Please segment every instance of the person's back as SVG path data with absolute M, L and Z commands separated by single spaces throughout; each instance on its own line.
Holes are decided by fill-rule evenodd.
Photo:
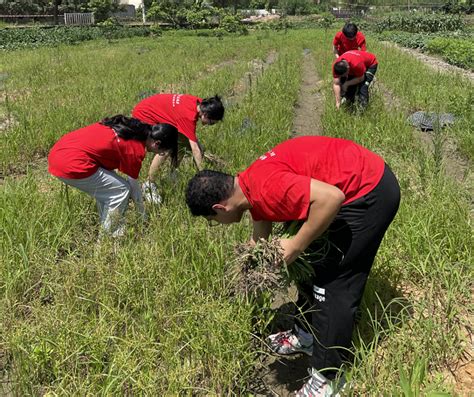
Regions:
M 283 142 L 251 164 L 246 170 L 239 174 L 239 183 L 254 207 L 250 212 L 258 219 L 265 213 L 272 213 L 276 218 L 272 221 L 282 221 L 300 219 L 305 216 L 305 199 L 301 192 L 309 193 L 308 186 L 311 178 L 330 184 L 339 188 L 346 196 L 343 205 L 348 204 L 371 191 L 377 184 L 382 176 L 384 169 L 384 161 L 376 154 L 351 141 L 343 139 L 317 136 L 306 136 L 296 138 Z
M 87 177 L 95 173 L 99 167 L 109 170 L 117 169 L 136 178 L 140 169 L 139 165 L 144 158 L 146 152 L 144 142 L 136 140 L 125 140 L 118 137 L 113 129 L 100 123 L 96 123 L 73 131 L 61 137 L 52 148 L 48 157 L 49 167 L 49 172 L 57 177 L 70 178 L 74 179 Z
M 156 94 L 141 101 L 136 105 L 132 111 L 132 117 L 133 117 L 145 123 L 152 125 L 160 123 L 166 123 L 175 126 L 181 134 L 185 135 L 189 139 L 195 142 L 197 141 L 196 132 L 196 125 L 198 118 L 198 113 L 197 106 L 201 103 L 202 99 L 193 95 L 183 94 Z

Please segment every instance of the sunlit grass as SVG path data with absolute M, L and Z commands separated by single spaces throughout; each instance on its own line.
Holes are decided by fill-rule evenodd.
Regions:
M 13 388 L 18 396 L 51 393 L 65 395 L 245 395 L 256 357 L 251 342 L 253 308 L 247 303 L 231 301 L 227 296 L 228 269 L 235 243 L 249 238 L 249 219 L 230 227 L 208 228 L 204 221 L 190 217 L 183 198 L 186 181 L 195 171 L 190 161 L 184 161 L 175 185 L 163 172 L 158 184 L 166 205 L 151 209 L 150 223 L 140 226 L 132 211 L 127 211 L 128 233 L 124 240 L 97 242 L 98 223 L 93 200 L 47 176 L 45 160 L 32 160 L 32 155 L 45 155 L 54 141 L 65 132 L 119 112 L 128 114 L 142 91 L 187 91 L 197 95 L 230 94 L 233 88 L 248 79 L 252 59 L 265 60 L 271 50 L 276 52 L 275 62 L 267 67 L 228 108 L 223 123 L 197 130 L 207 150 L 225 159 L 232 174 L 243 169 L 262 153 L 289 136 L 300 82 L 302 49 L 312 49 L 317 72 L 323 80 L 324 110 L 322 123 L 326 135 L 352 139 L 382 155 L 397 174 L 402 190 L 402 206 L 383 243 L 369 280 L 355 336 L 355 363 L 348 372 L 359 395 L 426 395 L 433 391 L 452 391 L 442 372 L 462 355 L 472 279 L 472 229 L 469 220 L 469 197 L 467 189 L 441 172 L 433 154 L 425 149 L 403 115 L 387 108 L 378 93 L 373 94 L 368 112 L 359 116 L 335 111 L 331 89 L 331 32 L 305 30 L 282 33 L 265 32 L 239 38 L 186 37 L 180 34 L 158 39 L 132 39 L 111 43 L 93 42 L 77 46 L 14 52 L 0 60 L 1 70 L 9 74 L 5 90 L 18 125 L 3 133 L 1 162 L 6 176 L 0 187 L 1 253 L 0 280 L 0 354 L 6 389 Z M 408 107 L 424 104 L 454 112 L 453 103 L 446 104 L 437 90 L 449 80 L 371 42 L 380 62 L 378 77 Z M 419 73 L 423 90 L 404 83 L 399 74 L 411 79 Z M 466 94 L 456 80 L 450 93 L 466 101 Z M 460 128 L 456 136 L 463 140 Z

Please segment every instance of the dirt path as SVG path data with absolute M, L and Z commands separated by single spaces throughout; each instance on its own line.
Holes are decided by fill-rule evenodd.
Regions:
M 432 56 L 425 54 L 418 50 L 403 47 L 391 42 L 385 41 L 381 41 L 382 44 L 388 47 L 393 47 L 398 49 L 403 52 L 407 53 L 420 60 L 433 69 L 440 72 L 449 72 L 461 74 L 464 77 L 468 78 L 472 82 L 474 82 L 474 73 L 468 70 L 449 64 L 438 57 Z
M 294 391 L 298 390 L 303 384 L 308 375 L 307 370 L 309 366 L 309 357 L 303 354 L 291 356 L 282 356 L 270 355 L 268 348 L 263 347 L 266 353 L 260 355 L 260 362 L 256 372 L 255 384 L 251 387 L 255 396 L 263 396 L 285 397 L 294 395 Z M 309 50 L 305 49 L 303 55 L 302 74 L 301 85 L 295 111 L 293 126 L 294 135 L 319 135 L 323 133 L 321 120 L 324 98 L 321 93 L 322 81 L 317 75 L 313 56 Z M 294 303 L 297 297 L 296 288 L 292 287 L 285 293 L 278 294 L 273 302 L 272 309 L 278 309 L 278 313 L 272 325 L 274 332 L 286 330 L 292 327 L 295 310 Z
M 323 135 L 323 130 L 321 122 L 321 117 L 323 110 L 323 103 L 324 99 L 321 92 L 323 82 L 316 73 L 315 68 L 315 62 L 310 50 L 305 49 L 303 57 L 302 74 L 302 80 L 297 103 L 295 109 L 295 115 L 293 125 L 293 133 L 296 135 Z

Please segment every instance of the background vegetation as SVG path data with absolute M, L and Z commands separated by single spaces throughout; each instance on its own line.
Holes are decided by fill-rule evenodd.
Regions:
M 356 395 L 444 395 L 456 393 L 449 371 L 458 368 L 468 347 L 469 318 L 472 314 L 473 245 L 468 180 L 451 178 L 443 149 L 450 144 L 472 162 L 472 85 L 461 76 L 438 74 L 408 55 L 369 38 L 369 47 L 381 61 L 369 111 L 361 115 L 335 111 L 331 90 L 331 40 L 336 30 L 326 29 L 285 30 L 262 29 L 243 36 L 204 37 L 184 31 L 164 32 L 160 39 L 141 37 L 113 40 L 101 39 L 77 45 L 12 51 L 0 59 L 2 101 L 0 155 L 1 175 L 0 191 L 1 256 L 0 275 L 0 369 L 3 391 L 23 395 L 243 395 L 250 393 L 259 351 L 265 349 L 258 338 L 267 332 L 265 317 L 255 317 L 261 308 L 228 298 L 228 271 L 233 258 L 233 245 L 249 237 L 249 220 L 226 228 L 209 228 L 203 220 L 192 218 L 184 205 L 183 190 L 195 170 L 190 161 L 184 163 L 177 182 L 172 182 L 164 171 L 158 183 L 166 202 L 160 207 L 150 207 L 150 222 L 142 226 L 129 210 L 127 237 L 121 240 L 97 242 L 97 222 L 93 200 L 73 189 L 67 189 L 47 174 L 45 159 L 50 147 L 62 134 L 116 113 L 128 113 L 145 92 L 187 92 L 203 96 L 222 94 L 228 104 L 224 123 L 197 131 L 208 151 L 226 160 L 225 172 L 236 173 L 277 143 L 290 136 L 301 77 L 303 52 L 311 51 L 315 68 L 322 81 L 314 93 L 323 96 L 322 124 L 325 135 L 349 138 L 382 155 L 398 175 L 402 190 L 402 206 L 382 246 L 368 284 L 354 341 L 356 361 L 347 371 Z M 415 110 L 454 112 L 459 120 L 450 130 L 436 131 L 433 150 L 406 121 L 406 115 Z

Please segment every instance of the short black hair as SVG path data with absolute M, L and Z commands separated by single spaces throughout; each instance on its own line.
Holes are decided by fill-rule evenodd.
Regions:
M 342 60 L 340 61 L 335 63 L 334 66 L 334 74 L 338 76 L 341 76 L 345 74 L 348 70 L 349 69 L 347 64 L 346 61 Z
M 348 23 L 345 24 L 342 30 L 343 33 L 346 37 L 351 39 L 355 37 L 358 31 L 358 30 L 357 26 L 353 23 L 348 22 Z
M 203 99 L 200 105 L 200 109 L 201 113 L 205 115 L 209 120 L 219 121 L 223 119 L 224 115 L 225 109 L 220 97 L 217 94 L 213 97 Z
M 231 175 L 217 171 L 209 170 L 202 170 L 197 173 L 188 183 L 186 191 L 186 202 L 191 212 L 195 216 L 205 216 L 216 215 L 216 212 L 212 208 L 213 205 L 221 202 L 227 199 L 232 195 L 234 184 L 234 177 Z

